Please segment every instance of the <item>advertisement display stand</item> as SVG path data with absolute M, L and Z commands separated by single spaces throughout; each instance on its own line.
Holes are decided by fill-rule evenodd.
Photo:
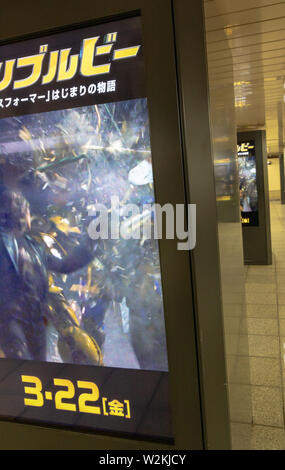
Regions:
M 239 169 L 240 187 L 240 202 L 241 218 L 243 234 L 244 260 L 245 264 L 272 264 L 272 258 L 270 221 L 267 164 L 266 141 L 265 131 L 261 131 L 243 132 L 239 132 L 237 137 L 238 143 L 237 152 Z
M 189 9 L 195 25 L 193 41 L 204 47 L 203 14 L 201 3 L 175 2 L 160 0 L 109 0 L 104 3 L 85 1 L 80 6 L 72 0 L 67 8 L 53 0 L 47 5 L 41 1 L 42 15 L 35 26 L 28 13 L 9 25 L 9 18 L 14 16 L 13 8 L 7 5 L 0 35 L 0 193 L 2 204 L 0 212 L 2 276 L 9 288 L 0 289 L 2 309 L 0 321 L 0 427 L 2 448 L 121 449 L 180 449 L 229 448 L 230 442 L 219 277 L 216 220 L 203 212 L 214 214 L 204 196 L 197 192 L 194 184 L 191 198 L 188 189 L 189 182 L 197 180 L 198 156 L 203 153 L 209 182 L 207 195 L 215 205 L 208 112 L 198 113 L 200 104 L 178 90 L 178 55 L 183 56 L 189 27 L 183 23 L 182 9 Z M 200 235 L 200 224 L 196 230 L 201 242 L 195 260 L 190 249 L 178 250 L 179 236 L 159 238 L 145 236 L 156 232 L 153 215 L 147 211 L 151 205 L 179 207 L 199 203 L 199 197 L 204 203 L 198 218 L 208 221 L 212 245 Z M 200 74 L 203 79 L 196 79 L 197 89 L 207 104 L 207 91 L 205 57 L 194 48 L 191 60 L 182 62 L 192 69 L 192 78 Z M 209 134 L 207 152 L 198 135 L 183 147 L 183 117 L 181 102 L 196 115 L 196 123 L 188 122 L 192 132 L 198 122 L 203 135 Z M 208 341 L 214 330 L 203 328 L 209 308 L 198 306 L 207 290 L 216 330 L 215 341 Z M 215 275 L 206 286 L 201 272 L 210 264 L 202 245 L 206 242 L 211 251 Z M 194 165 L 190 179 L 186 173 L 187 159 Z M 201 267 L 195 280 L 194 263 Z M 143 236 L 133 236 L 142 228 Z M 200 325 L 204 332 L 203 342 L 199 330 Z M 175 39 L 174 23 L 179 36 Z M 219 365 L 216 373 L 212 364 Z
M 279 155 L 279 159 L 280 177 L 280 200 L 281 204 L 285 204 L 285 183 L 284 162 L 284 153 L 282 153 Z

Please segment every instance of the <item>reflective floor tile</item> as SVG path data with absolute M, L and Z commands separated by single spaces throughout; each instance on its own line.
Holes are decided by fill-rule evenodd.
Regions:
M 249 317 L 258 318 L 277 318 L 277 306 L 276 304 L 272 305 L 256 304 L 247 304 L 246 307 L 247 316 Z
M 272 426 L 277 426 L 281 427 L 284 426 L 283 410 L 283 406 L 282 387 L 274 387 L 252 386 L 252 396 L 253 418 L 253 424 L 265 425 Z
M 249 355 L 257 357 L 274 357 L 279 358 L 280 350 L 280 342 L 278 336 L 256 335 L 248 335 Z
M 281 387 L 282 385 L 280 358 L 250 357 L 250 380 L 252 385 L 258 385 L 277 386 Z

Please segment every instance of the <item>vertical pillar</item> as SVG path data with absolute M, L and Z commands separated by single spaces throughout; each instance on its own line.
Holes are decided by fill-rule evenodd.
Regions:
M 280 174 L 280 198 L 281 204 L 285 204 L 285 187 L 284 162 L 284 151 L 281 152 L 279 156 Z
M 278 135 L 279 153 L 280 175 L 280 196 L 281 204 L 285 204 L 285 185 L 284 164 L 284 150 L 283 127 L 283 122 L 284 106 L 282 102 L 278 102 Z
M 261 130 L 260 131 L 242 132 L 238 133 L 238 154 L 240 174 L 240 193 L 241 215 L 243 230 L 244 264 L 263 265 L 272 264 L 271 232 L 270 227 L 269 193 L 268 184 L 267 155 L 265 131 Z

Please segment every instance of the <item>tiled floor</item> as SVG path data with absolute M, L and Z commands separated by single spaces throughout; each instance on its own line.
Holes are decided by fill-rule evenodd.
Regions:
M 246 266 L 246 296 L 250 370 L 250 384 L 249 389 L 251 393 L 253 413 L 253 425 L 233 423 L 233 448 L 270 449 L 285 449 L 284 415 L 285 389 L 285 205 L 281 205 L 277 200 L 270 204 L 271 216 L 271 228 L 273 255 L 273 266 Z

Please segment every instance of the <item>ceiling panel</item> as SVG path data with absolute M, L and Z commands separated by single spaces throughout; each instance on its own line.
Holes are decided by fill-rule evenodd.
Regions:
M 226 7 L 221 1 L 209 0 L 204 1 L 205 16 L 208 18 L 215 17 L 218 15 L 220 16 L 226 13 L 230 12 L 232 13 L 242 11 L 247 11 L 253 8 L 256 9 L 266 6 L 271 5 L 282 4 L 283 2 L 279 0 L 270 0 L 272 1 L 264 0 L 251 0 L 250 2 L 247 0 L 239 0 L 237 3 L 237 0 L 227 0 Z
M 279 25 L 276 29 L 281 26 L 283 12 L 284 2 L 280 2 L 276 4 L 271 4 L 269 1 L 267 5 L 256 8 L 248 8 L 245 10 L 238 10 L 240 11 L 226 13 L 222 15 L 212 16 L 207 18 L 207 31 L 210 32 L 220 31 L 220 20 L 222 16 L 225 23 L 226 23 L 225 28 L 228 29 L 230 34 L 238 34 L 239 36 L 241 30 L 247 31 L 249 27 L 259 27 L 259 22 L 264 22 L 264 26 L 268 24 L 271 29 L 273 24 Z
M 279 153 L 278 115 L 280 119 L 280 108 L 284 113 L 285 49 L 285 1 L 263 0 L 205 0 L 204 5 L 209 78 L 210 86 L 216 89 L 230 87 L 234 87 L 235 104 L 237 125 L 239 129 L 254 128 L 266 128 L 268 149 L 270 153 Z

